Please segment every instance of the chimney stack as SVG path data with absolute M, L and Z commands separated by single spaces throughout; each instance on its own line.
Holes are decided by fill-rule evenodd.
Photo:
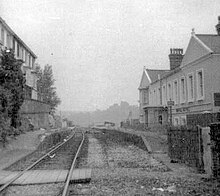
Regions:
M 220 16 L 218 16 L 218 24 L 216 26 L 217 33 L 220 37 Z
M 183 49 L 177 48 L 172 48 L 171 47 L 169 56 L 170 62 L 170 70 L 172 70 L 180 66 L 181 63 L 184 55 L 183 54 Z

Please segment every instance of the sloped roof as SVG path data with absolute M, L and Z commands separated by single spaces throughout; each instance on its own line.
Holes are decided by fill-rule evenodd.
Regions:
M 164 76 L 166 74 L 170 72 L 170 70 L 160 70 L 150 69 L 146 69 L 146 71 L 149 76 L 151 80 L 151 84 L 152 83 L 158 80 L 159 79 L 158 77 L 160 74 L 160 78 Z
M 1 22 L 3 26 L 18 40 L 16 41 L 19 41 L 25 48 L 27 50 L 33 55 L 33 57 L 37 58 L 37 57 L 33 51 L 27 46 L 15 32 L 10 28 L 4 20 L 0 17 L 0 24 Z
M 215 53 L 219 54 L 220 52 L 220 36 L 218 35 L 201 34 L 196 34 L 196 37 L 200 39 L 207 47 Z
M 212 42 L 215 40 L 211 39 L 215 37 L 215 35 L 212 36 L 208 35 L 198 35 L 192 34 L 188 45 L 182 61 L 181 63 L 181 67 L 183 67 L 188 64 L 193 62 L 203 57 L 211 54 L 214 53 L 214 45 Z
M 143 89 L 149 86 L 150 82 L 150 77 L 149 79 L 147 72 L 146 74 L 146 70 L 144 67 L 143 74 L 142 75 L 140 84 L 138 89 Z

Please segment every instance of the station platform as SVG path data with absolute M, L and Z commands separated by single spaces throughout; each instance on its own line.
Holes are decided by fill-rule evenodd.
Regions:
M 15 185 L 18 185 L 35 184 L 56 183 L 61 182 L 65 182 L 66 179 L 68 174 L 68 170 L 30 170 L 25 173 L 17 179 L 11 184 Z M 76 169 L 74 170 L 70 181 L 74 183 L 90 181 L 91 179 L 92 169 L 88 168 L 84 168 L 82 169 Z M 0 173 L 0 185 L 2 185 L 6 183 L 16 176 L 19 172 L 6 171 L 2 170 Z

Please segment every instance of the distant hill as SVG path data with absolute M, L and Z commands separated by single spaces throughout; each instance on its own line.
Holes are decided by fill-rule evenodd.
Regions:
M 96 123 L 101 123 L 105 121 L 115 122 L 118 126 L 119 125 L 121 121 L 125 120 L 129 117 L 135 119 L 137 119 L 139 115 L 139 110 L 138 106 L 134 105 L 129 105 L 129 103 L 123 101 L 119 104 L 115 104 L 111 105 L 108 109 L 104 110 L 97 110 L 93 112 L 82 112 L 66 111 L 62 111 L 62 118 L 68 118 L 68 119 L 73 121 L 75 125 L 76 124 L 78 125 L 85 126 L 92 125 Z

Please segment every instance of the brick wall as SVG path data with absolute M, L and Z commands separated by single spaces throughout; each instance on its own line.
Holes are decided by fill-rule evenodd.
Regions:
M 177 161 L 188 165 L 198 169 L 200 171 L 204 170 L 203 169 L 202 152 L 202 147 L 201 134 L 200 129 L 196 127 L 191 128 L 181 127 L 169 127 L 167 131 L 168 133 L 168 152 L 169 156 L 173 161 Z

